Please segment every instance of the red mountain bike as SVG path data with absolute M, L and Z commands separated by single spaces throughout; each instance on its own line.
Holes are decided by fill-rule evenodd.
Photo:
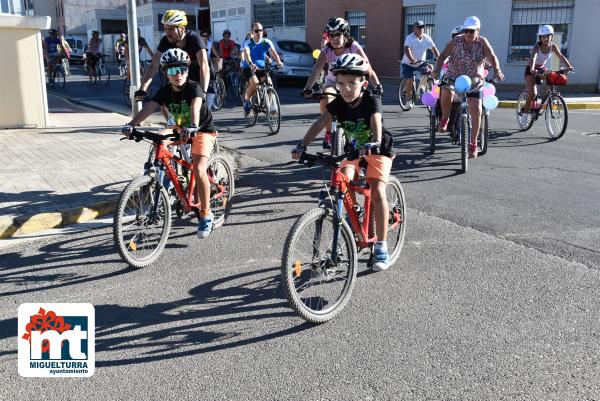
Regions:
M 171 228 L 171 207 L 174 202 L 176 214 L 180 217 L 193 211 L 199 219 L 199 202 L 195 188 L 195 182 L 191 163 L 170 152 L 163 141 L 171 139 L 178 140 L 180 135 L 175 131 L 167 135 L 133 129 L 128 139 L 138 142 L 144 140 L 152 142 L 148 160 L 145 165 L 145 173 L 128 184 L 121 194 L 113 223 L 113 236 L 120 255 L 130 265 L 138 268 L 147 266 L 155 261 L 163 251 Z M 222 154 L 214 153 L 209 160 L 207 171 L 210 187 L 210 207 L 215 217 L 212 228 L 220 228 L 228 216 L 234 191 L 234 181 L 233 168 L 230 163 Z M 169 182 L 172 183 L 172 189 L 168 191 Z
M 332 168 L 329 189 L 321 192 L 318 206 L 302 215 L 294 224 L 286 239 L 281 269 L 282 280 L 289 303 L 299 316 L 312 323 L 322 323 L 331 319 L 343 309 L 349 300 L 356 279 L 358 259 L 357 255 L 362 249 L 371 253 L 367 263 L 369 267 L 374 263 L 373 248 L 376 241 L 374 213 L 371 202 L 371 190 L 368 184 L 361 184 L 347 178 L 341 171 L 341 161 L 347 158 L 346 154 L 339 155 L 341 148 L 341 128 L 333 131 L 332 155 L 302 153 L 299 163 L 311 165 L 318 164 Z M 386 196 L 389 208 L 387 241 L 391 265 L 397 261 L 403 246 L 406 223 L 406 206 L 404 194 L 401 184 L 395 177 L 390 177 L 386 189 Z M 364 197 L 363 209 L 365 213 L 359 213 L 357 206 L 348 192 L 353 191 L 358 195 Z M 345 209 L 350 223 L 343 218 Z

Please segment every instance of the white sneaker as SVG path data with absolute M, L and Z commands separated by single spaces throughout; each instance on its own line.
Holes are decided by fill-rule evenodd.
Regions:
M 525 112 L 523 112 L 520 116 L 520 125 L 523 126 L 527 126 L 529 122 L 529 114 Z

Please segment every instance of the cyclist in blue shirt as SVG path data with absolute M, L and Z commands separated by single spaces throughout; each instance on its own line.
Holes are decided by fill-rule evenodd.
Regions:
M 265 74 L 264 70 L 266 58 L 269 53 L 276 62 L 280 69 L 283 65 L 281 59 L 277 53 L 273 44 L 270 40 L 263 37 L 263 25 L 256 21 L 252 26 L 251 38 L 244 43 L 243 52 L 245 56 L 242 66 L 243 78 L 249 82 L 244 97 L 244 111 L 247 115 L 251 109 L 251 104 L 250 100 L 257 90 L 259 82 L 259 78 Z
M 60 58 L 64 53 L 64 45 L 62 39 L 58 35 L 58 31 L 55 29 L 49 29 L 49 35 L 51 36 L 45 38 L 43 42 L 43 47 L 44 57 L 48 67 L 48 77 L 52 79 L 54 64 L 60 62 Z

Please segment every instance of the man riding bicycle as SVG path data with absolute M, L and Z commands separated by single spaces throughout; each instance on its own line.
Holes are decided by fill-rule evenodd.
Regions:
M 140 88 L 135 94 L 136 101 L 143 100 L 147 95 L 146 91 L 158 70 L 162 54 L 170 49 L 177 48 L 184 50 L 188 55 L 191 61 L 189 68 L 189 76 L 191 80 L 199 83 L 203 91 L 207 92 L 209 81 L 209 70 L 207 50 L 199 35 L 192 31 L 186 31 L 186 27 L 188 23 L 185 12 L 178 10 L 167 10 L 160 21 L 164 26 L 165 35 L 161 40 L 149 66 L 146 70 L 142 79 Z
M 263 25 L 256 21 L 252 26 L 253 35 L 245 44 L 243 51 L 245 58 L 242 64 L 242 71 L 244 79 L 248 81 L 248 86 L 244 95 L 244 113 L 247 115 L 251 110 L 251 104 L 250 100 L 256 93 L 259 83 L 259 78 L 265 75 L 264 67 L 268 53 L 275 60 L 279 68 L 283 67 L 283 64 L 275 49 L 273 44 L 270 40 L 263 37 Z
M 122 60 L 125 56 L 125 46 L 127 42 L 127 38 L 125 33 L 121 33 L 119 39 L 116 41 L 114 50 L 115 52 L 115 58 L 118 64 L 121 63 Z
M 409 104 L 412 108 L 413 86 L 413 82 L 415 74 L 422 66 L 420 65 L 426 58 L 427 49 L 431 49 L 435 57 L 439 57 L 439 52 L 432 39 L 428 34 L 424 33 L 425 25 L 424 21 L 416 21 L 413 25 L 413 32 L 406 37 L 404 44 L 404 55 L 402 61 L 402 76 L 407 78 L 406 87 L 406 92 Z
M 182 135 L 182 143 L 187 142 L 191 133 L 196 134 L 192 139 L 192 146 L 193 172 L 196 182 L 197 195 L 200 201 L 200 216 L 197 234 L 198 238 L 205 238 L 211 233 L 214 217 L 210 209 L 210 185 L 206 173 L 209 159 L 216 141 L 216 130 L 213 124 L 213 119 L 205 101 L 205 93 L 198 83 L 188 79 L 190 59 L 187 53 L 181 49 L 173 48 L 165 51 L 161 56 L 160 63 L 166 73 L 170 84 L 161 87 L 151 101 L 145 104 L 141 111 L 123 129 L 123 134 L 129 134 L 133 126 L 139 125 L 157 109 L 165 105 L 169 112 L 171 120 L 175 122 L 175 126 Z
M 86 69 L 91 72 L 90 81 L 96 73 L 96 65 L 101 55 L 101 44 L 102 40 L 99 36 L 99 32 L 95 29 L 92 33 L 92 37 L 89 42 L 85 60 Z
M 365 175 L 366 180 L 370 185 L 375 218 L 375 227 L 378 240 L 375 244 L 373 270 L 382 271 L 388 268 L 390 259 L 387 247 L 388 205 L 386 194 L 386 186 L 392 166 L 393 153 L 393 137 L 382 125 L 382 109 L 381 98 L 366 90 L 369 83 L 367 78 L 370 74 L 370 66 L 359 54 L 343 54 L 331 67 L 336 80 L 336 86 L 340 93 L 333 101 L 326 106 L 326 110 L 316 122 L 312 124 L 302 140 L 292 151 L 292 158 L 299 159 L 310 143 L 335 116 L 346 137 L 345 151 L 349 152 L 349 158 L 342 163 L 342 173 L 352 180 L 358 172 L 361 160 L 360 153 L 366 153 L 365 159 L 368 164 Z
M 55 29 L 49 29 L 49 35 L 51 36 L 45 38 L 43 42 L 43 47 L 44 57 L 46 61 L 48 68 L 48 76 L 50 80 L 52 80 L 54 68 L 54 64 L 60 64 L 61 58 L 65 55 L 64 52 L 65 46 L 62 40 L 58 36 L 58 31 Z
M 224 68 L 219 72 L 223 80 L 225 80 L 225 74 L 228 69 L 224 67 L 228 64 L 230 68 L 235 68 L 235 63 L 234 59 L 237 55 L 236 45 L 235 41 L 231 39 L 231 32 L 228 30 L 223 30 L 223 39 L 219 41 L 218 48 L 218 53 L 219 57 L 223 59 Z

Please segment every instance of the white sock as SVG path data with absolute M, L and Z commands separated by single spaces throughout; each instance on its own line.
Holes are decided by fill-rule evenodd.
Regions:
M 387 251 L 387 242 L 385 241 L 378 241 L 375 243 L 375 247 L 382 249 Z

